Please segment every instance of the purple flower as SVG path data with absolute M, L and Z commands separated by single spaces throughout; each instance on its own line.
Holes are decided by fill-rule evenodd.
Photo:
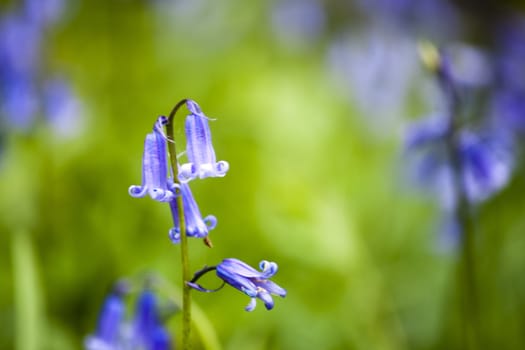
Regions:
M 166 350 L 171 348 L 170 344 L 171 342 L 170 338 L 166 331 L 160 322 L 158 314 L 157 300 L 153 292 L 145 289 L 141 294 L 138 299 L 136 306 L 134 323 L 133 327 L 134 345 L 149 350 Z
M 156 350 L 167 350 L 171 349 L 171 338 L 161 322 L 158 313 L 159 311 L 156 297 L 152 291 L 145 289 L 138 297 L 135 309 L 134 314 L 131 318 L 126 318 L 125 311 L 125 305 L 123 297 L 123 291 L 115 291 L 108 296 L 103 306 L 95 334 L 91 335 L 87 337 L 84 345 L 86 350 L 120 350 L 133 349 Z
M 166 144 L 167 140 L 166 136 L 162 133 L 162 128 L 167 122 L 167 117 L 160 116 L 154 126 L 153 131 L 146 136 L 144 147 L 142 170 L 142 186 L 131 186 L 128 193 L 134 198 L 143 197 L 148 194 L 155 200 L 163 202 L 167 202 L 174 198 L 173 192 L 168 189 L 168 177 Z
M 506 134 L 494 130 L 482 132 L 474 132 L 467 130 L 460 130 L 457 135 L 457 151 L 459 160 L 461 164 L 460 185 L 469 201 L 476 203 L 482 202 L 501 189 L 508 183 L 514 165 L 510 138 Z M 446 147 L 447 140 L 452 134 L 449 123 L 445 118 L 438 119 L 434 118 L 419 123 L 411 128 L 406 139 L 408 155 L 415 166 L 416 179 L 423 184 L 432 188 L 438 195 L 444 208 L 451 209 L 455 207 L 457 199 L 455 193 L 454 176 L 449 153 Z
M 186 151 L 188 159 L 188 163 L 181 165 L 179 171 L 178 177 L 180 181 L 187 182 L 197 177 L 202 179 L 208 177 L 224 177 L 229 168 L 228 162 L 224 161 L 216 162 L 216 157 L 211 138 L 211 134 L 208 123 L 209 118 L 204 115 L 196 102 L 188 99 L 187 106 L 191 114 L 187 116 L 185 124 L 185 131 L 187 142 L 187 147 Z
M 85 346 L 86 350 L 109 350 L 116 349 L 121 340 L 122 333 L 122 325 L 124 321 L 125 313 L 125 308 L 122 296 L 119 292 L 113 292 L 106 298 L 99 317 L 96 333 L 90 336 L 86 339 Z
M 503 135 L 492 135 L 485 137 L 466 131 L 461 134 L 460 150 L 461 158 L 463 165 L 462 181 L 466 192 L 467 198 L 474 202 L 479 202 L 483 201 L 502 188 L 508 183 L 513 169 L 513 160 L 510 139 Z
M 232 258 L 228 258 L 223 260 L 216 268 L 216 275 L 226 283 L 239 290 L 250 297 L 251 301 L 245 309 L 247 311 L 252 311 L 256 306 L 256 298 L 261 299 L 264 303 L 267 310 L 271 310 L 274 306 L 274 302 L 271 295 L 272 294 L 285 297 L 287 293 L 286 290 L 269 280 L 277 271 L 278 267 L 276 263 L 264 260 L 260 262 L 259 266 L 262 271 L 258 271 L 240 260 Z M 188 282 L 189 286 L 200 291 L 212 292 L 195 283 L 196 278 L 192 282 Z
M 205 238 L 208 234 L 210 230 L 216 228 L 217 220 L 214 215 L 209 215 L 204 218 L 203 219 L 196 202 L 191 192 L 189 185 L 185 183 L 181 183 L 180 186 L 174 185 L 173 192 L 176 187 L 180 188 L 180 194 L 182 197 L 185 223 L 187 236 L 199 238 Z M 177 205 L 177 201 L 175 198 L 170 201 L 170 207 L 174 224 L 174 227 L 169 232 L 169 236 L 173 243 L 180 243 L 180 235 L 179 214 Z
M 65 80 L 59 78 L 55 78 L 45 82 L 44 101 L 43 107 L 45 115 L 56 135 L 64 137 L 72 136 L 78 133 L 83 123 L 82 116 L 81 103 L 75 95 L 70 86 Z

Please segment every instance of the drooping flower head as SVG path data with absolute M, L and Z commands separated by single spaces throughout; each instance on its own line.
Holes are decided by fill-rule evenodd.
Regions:
M 131 186 L 128 193 L 134 198 L 144 197 L 147 193 L 155 200 L 163 202 L 168 202 L 174 198 L 173 192 L 168 189 L 168 174 L 167 161 L 168 161 L 166 149 L 167 145 L 167 139 L 161 128 L 167 123 L 167 118 L 162 116 L 157 119 L 152 132 L 146 135 L 144 147 L 142 170 L 142 186 Z
M 215 152 L 212 143 L 211 134 L 208 123 L 209 118 L 205 116 L 197 103 L 189 99 L 186 104 L 191 114 L 187 116 L 185 124 L 185 133 L 187 141 L 187 146 L 186 151 L 188 163 L 180 165 L 178 177 L 181 182 L 187 182 L 198 177 L 201 179 L 209 177 L 224 177 L 229 168 L 228 162 L 224 161 L 217 162 Z
M 180 186 L 174 186 L 173 192 L 176 187 L 180 188 L 180 194 L 182 198 L 186 231 L 186 235 L 190 237 L 203 238 L 207 237 L 209 230 L 214 229 L 217 223 L 217 219 L 213 215 L 209 215 L 204 218 L 202 216 L 188 184 L 186 183 L 181 183 Z M 175 198 L 170 201 L 170 207 L 174 224 L 174 227 L 169 232 L 169 236 L 173 243 L 180 243 L 180 232 L 179 215 L 176 198 Z
M 242 292 L 252 299 L 245 309 L 247 311 L 252 311 L 256 306 L 256 298 L 261 299 L 264 303 L 267 310 L 271 310 L 275 305 L 271 294 L 286 297 L 287 291 L 268 279 L 273 277 L 277 271 L 278 267 L 276 263 L 264 260 L 260 262 L 259 266 L 262 271 L 258 271 L 240 260 L 232 258 L 228 258 L 223 260 L 216 268 L 216 275 L 226 283 Z M 195 283 L 195 277 L 193 281 L 186 283 L 191 287 L 200 291 L 207 292 L 217 291 L 215 290 L 208 290 Z

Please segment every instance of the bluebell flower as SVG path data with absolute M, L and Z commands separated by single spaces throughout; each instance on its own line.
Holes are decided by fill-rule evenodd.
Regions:
M 197 177 L 202 179 L 209 177 L 224 177 L 229 168 L 228 162 L 224 161 L 217 162 L 215 152 L 212 143 L 211 134 L 208 123 L 209 118 L 203 114 L 198 104 L 191 100 L 187 100 L 187 106 L 190 112 L 186 119 L 185 126 L 185 133 L 187 141 L 187 146 L 186 151 L 188 163 L 180 165 L 178 177 L 181 182 L 187 182 Z
M 469 130 L 459 130 L 457 136 L 457 151 L 459 160 L 461 164 L 460 185 L 468 200 L 473 203 L 480 203 L 501 189 L 508 183 L 514 166 L 512 144 L 506 133 L 494 130 L 473 132 Z M 449 120 L 445 118 L 430 118 L 411 127 L 406 139 L 408 155 L 414 164 L 417 180 L 426 186 L 430 186 L 438 195 L 444 208 L 450 210 L 455 207 L 457 199 L 455 193 L 454 175 L 446 144 L 452 132 Z
M 209 215 L 204 218 L 202 216 L 195 200 L 187 183 L 181 183 L 180 186 L 173 186 L 173 191 L 176 191 L 176 187 L 180 189 L 180 194 L 182 198 L 186 230 L 186 234 L 190 237 L 203 238 L 207 237 L 209 230 L 216 228 L 217 220 L 214 215 Z M 175 198 L 170 201 L 170 207 L 174 224 L 174 227 L 169 232 L 169 236 L 173 243 L 180 243 L 180 234 L 179 215 L 176 198 Z
M 161 323 L 159 317 L 156 297 L 152 291 L 146 290 L 141 293 L 136 304 L 135 317 L 133 327 L 134 346 L 137 347 L 150 350 L 166 350 L 171 348 L 170 344 L 171 342 L 169 335 Z
M 245 309 L 247 311 L 252 311 L 256 306 L 256 298 L 261 299 L 264 303 L 267 310 L 271 310 L 275 305 L 271 294 L 286 297 L 287 291 L 268 279 L 273 277 L 277 271 L 278 267 L 276 263 L 264 260 L 260 262 L 259 266 L 262 271 L 258 271 L 240 260 L 232 258 L 228 258 L 223 260 L 216 268 L 216 273 L 218 277 L 228 284 L 242 292 L 252 299 Z M 187 283 L 189 286 L 200 291 L 210 292 L 213 290 L 208 290 L 195 283 L 195 279 Z
M 74 93 L 70 86 L 64 79 L 58 78 L 47 80 L 45 84 L 43 107 L 44 113 L 51 127 L 56 135 L 64 137 L 76 135 L 80 130 L 83 124 L 81 103 Z
M 167 160 L 168 162 L 166 147 L 167 149 L 167 138 L 162 131 L 162 127 L 167 123 L 167 118 L 161 115 L 157 120 L 151 133 L 147 134 L 145 141 L 142 168 L 142 186 L 131 186 L 128 193 L 134 198 L 143 197 L 148 194 L 155 200 L 163 202 L 167 202 L 173 199 L 174 195 L 172 191 L 168 189 L 168 175 Z
M 121 293 L 113 292 L 106 299 L 100 314 L 97 327 L 95 334 L 88 337 L 85 342 L 85 346 L 86 350 L 114 350 L 119 349 L 119 345 L 122 341 L 122 328 L 125 316 L 125 307 Z
M 171 349 L 172 339 L 160 320 L 157 300 L 152 290 L 144 289 L 137 299 L 136 306 L 132 317 L 126 317 L 125 306 L 123 295 L 123 291 L 116 290 L 109 295 L 104 303 L 99 319 L 96 331 L 94 334 L 87 337 L 84 345 L 86 350 L 167 350 Z

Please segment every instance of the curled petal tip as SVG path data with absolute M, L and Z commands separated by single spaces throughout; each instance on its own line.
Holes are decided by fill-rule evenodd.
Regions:
M 133 185 L 129 187 L 128 191 L 129 195 L 135 198 L 140 198 L 145 196 L 147 192 L 147 190 L 145 187 Z
M 169 237 L 173 244 L 179 244 L 181 239 L 180 232 L 174 228 L 173 228 L 169 230 Z
M 211 215 L 207 215 L 203 220 L 206 225 L 209 231 L 210 230 L 214 229 L 217 225 L 217 221 L 218 222 L 215 216 Z
M 226 161 L 219 161 L 216 165 L 216 175 L 219 176 L 225 176 L 227 172 L 229 169 L 229 163 Z
M 197 170 L 194 164 L 190 163 L 187 163 L 180 166 L 178 177 L 178 178 L 181 182 L 186 183 L 198 176 L 197 171 Z
M 250 302 L 249 303 L 245 308 L 246 311 L 249 312 L 253 311 L 255 309 L 256 305 L 256 300 L 255 298 L 251 298 Z

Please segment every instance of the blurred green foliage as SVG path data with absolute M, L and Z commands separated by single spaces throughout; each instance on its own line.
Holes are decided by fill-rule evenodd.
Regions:
M 208 115 L 218 119 L 211 124 L 217 156 L 231 163 L 227 177 L 196 182 L 192 187 L 203 214 L 214 214 L 220 222 L 211 235 L 215 247 L 210 250 L 198 240 L 190 240 L 191 263 L 194 270 L 232 256 L 254 265 L 264 259 L 278 262 L 280 269 L 274 280 L 289 291 L 286 300 L 277 299 L 275 309 L 268 313 L 261 305 L 252 313 L 243 312 L 249 298 L 230 288 L 215 294 L 194 294 L 193 300 L 209 318 L 224 349 L 459 349 L 461 332 L 458 316 L 455 249 L 439 245 L 439 210 L 431 198 L 419 194 L 404 180 L 401 138 L 398 127 L 376 134 L 363 120 L 375 116 L 362 114 L 327 76 L 321 42 L 295 51 L 274 41 L 269 27 L 268 2 L 209 1 L 202 7 L 190 3 L 181 15 L 149 1 L 71 1 L 68 19 L 48 34 L 46 52 L 50 68 L 65 71 L 84 103 L 86 122 L 81 134 L 69 139 L 57 139 L 43 124 L 30 134 L 8 134 L 3 143 L 0 158 L 0 271 L 0 349 L 28 349 L 81 349 L 83 338 L 94 329 L 101 302 L 115 280 L 153 270 L 176 287 L 180 284 L 179 252 L 166 235 L 172 224 L 167 205 L 146 199 L 136 200 L 127 195 L 128 186 L 139 183 L 143 140 L 158 115 L 169 113 L 172 105 L 185 96 L 196 100 Z M 525 349 L 525 278 L 525 221 L 523 217 L 525 180 L 519 171 L 509 187 L 478 210 L 477 261 L 486 349 Z M 167 323 L 176 338 L 180 320 L 177 315 Z M 399 127 L 410 116 L 399 116 Z M 196 349 L 202 347 L 194 331 Z M 183 137 L 179 120 L 178 139 Z

